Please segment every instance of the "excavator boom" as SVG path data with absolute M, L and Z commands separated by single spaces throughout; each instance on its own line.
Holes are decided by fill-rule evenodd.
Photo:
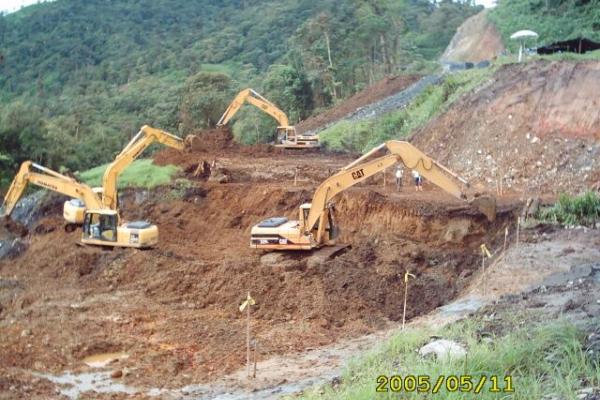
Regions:
M 286 127 L 290 125 L 286 114 L 276 106 L 254 90 L 249 88 L 242 91 L 238 94 L 230 104 L 218 122 L 217 126 L 225 126 L 229 121 L 237 112 L 245 102 L 247 102 L 257 107 L 275 119 L 279 126 Z
M 7 216 L 11 214 L 26 188 L 30 183 L 83 201 L 91 207 L 99 208 L 101 204 L 99 198 L 88 185 L 78 182 L 72 178 L 66 176 L 37 164 L 30 161 L 23 162 L 8 191 L 5 196 L 2 208 L 2 216 Z M 31 171 L 36 170 L 40 172 Z
M 184 141 L 180 138 L 167 132 L 145 125 L 124 148 L 117 156 L 113 162 L 109 165 L 104 174 L 102 184 L 103 189 L 102 194 L 102 202 L 106 208 L 117 210 L 117 181 L 120 174 L 125 169 L 148 147 L 155 142 L 180 150 L 184 150 Z
M 457 198 L 466 200 L 466 196 L 462 191 L 459 182 L 468 186 L 467 181 L 452 172 L 426 155 L 408 142 L 400 141 L 388 141 L 367 153 L 324 181 L 316 190 L 310 204 L 304 204 L 300 206 L 300 219 L 296 221 L 289 221 L 284 217 L 270 218 L 254 226 L 251 231 L 251 247 L 262 249 L 291 250 L 308 250 L 326 245 L 334 245 L 335 233 L 333 210 L 331 202 L 336 195 L 397 163 L 402 162 L 407 168 L 418 171 L 421 175 L 453 196 Z M 370 157 L 386 148 L 390 153 L 371 160 Z M 495 217 L 495 201 L 489 210 Z
M 455 197 L 461 199 L 466 198 L 457 183 L 447 175 L 457 176 L 439 164 L 408 142 L 402 141 L 388 141 L 372 150 L 350 164 L 337 173 L 326 180 L 318 187 L 313 196 L 311 209 L 306 222 L 305 228 L 307 232 L 313 228 L 326 208 L 335 195 L 399 162 L 403 163 L 408 169 L 416 170 L 427 179 Z M 390 154 L 378 158 L 374 160 L 365 162 L 367 158 L 385 148 L 389 150 Z M 466 181 L 460 178 L 464 183 Z

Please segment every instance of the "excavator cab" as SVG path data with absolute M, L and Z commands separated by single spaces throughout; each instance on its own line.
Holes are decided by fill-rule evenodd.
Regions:
M 295 127 L 291 126 L 277 126 L 277 138 L 276 147 L 293 148 L 316 148 L 320 147 L 319 139 L 319 135 L 298 135 L 296 132 Z
M 277 145 L 284 145 L 291 142 L 291 143 L 295 143 L 296 138 L 295 131 L 295 130 L 285 126 L 278 126 L 277 129 Z
M 85 214 L 83 226 L 83 240 L 90 240 L 108 242 L 117 242 L 117 236 L 118 216 L 116 212 L 112 211 L 99 210 L 95 212 L 90 211 Z
M 82 243 L 86 244 L 106 246 L 121 247 L 147 248 L 152 247 L 158 243 L 158 230 L 157 226 L 145 221 L 135 221 L 119 225 L 119 216 L 117 211 L 108 209 L 86 210 L 83 227 Z

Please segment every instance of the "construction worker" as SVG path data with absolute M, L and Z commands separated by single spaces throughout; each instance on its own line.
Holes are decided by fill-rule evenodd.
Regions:
M 399 165 L 396 170 L 395 174 L 397 189 L 397 191 L 401 191 L 402 185 L 403 172 L 403 168 Z
M 415 191 L 422 191 L 422 178 L 418 171 L 414 170 L 412 172 L 413 179 L 414 177 L 415 187 Z

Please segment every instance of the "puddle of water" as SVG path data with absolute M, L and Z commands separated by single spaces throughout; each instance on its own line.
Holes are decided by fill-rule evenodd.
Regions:
M 40 373 L 34 373 L 36 376 L 47 379 L 56 384 L 61 386 L 59 388 L 61 394 L 71 399 L 77 399 L 83 392 L 93 391 L 99 393 L 120 393 L 133 394 L 141 391 L 136 388 L 132 387 L 113 381 L 110 376 L 111 372 L 88 372 L 76 374 L 68 372 L 59 375 L 55 375 Z
M 112 353 L 105 353 L 93 355 L 84 358 L 83 362 L 87 365 L 94 368 L 101 368 L 106 366 L 112 362 L 116 360 L 122 359 L 126 359 L 130 356 L 128 354 L 119 352 Z

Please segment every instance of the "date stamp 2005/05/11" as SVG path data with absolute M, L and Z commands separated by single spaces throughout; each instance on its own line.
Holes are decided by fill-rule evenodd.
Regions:
M 407 376 L 393 375 L 389 376 L 383 375 L 379 375 L 376 381 L 377 385 L 376 392 L 409 392 L 430 393 L 434 394 L 442 392 L 468 392 L 478 394 L 483 392 L 500 393 L 510 393 L 515 391 L 513 384 L 512 376 L 483 375 L 476 377 L 469 375 L 441 375 L 435 378 L 428 375 L 405 375 Z

